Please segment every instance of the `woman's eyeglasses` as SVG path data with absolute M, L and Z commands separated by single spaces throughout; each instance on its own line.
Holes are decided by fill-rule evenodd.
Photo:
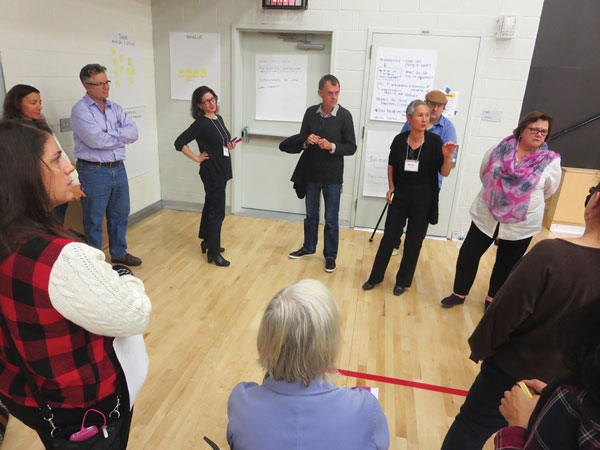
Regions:
M 216 105 L 217 101 L 216 98 L 212 97 L 212 98 L 206 100 L 199 103 L 204 104 L 215 103 Z
M 547 129 L 543 129 L 532 127 L 528 127 L 528 130 L 533 134 L 541 134 L 542 136 L 546 136 L 548 135 L 548 131 Z

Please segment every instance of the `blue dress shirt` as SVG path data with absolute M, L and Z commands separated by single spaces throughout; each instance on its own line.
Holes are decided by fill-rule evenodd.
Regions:
M 377 450 L 388 449 L 390 444 L 388 424 L 379 402 L 370 392 L 360 389 L 339 388 L 330 380 L 325 382 L 313 381 L 308 388 L 303 388 L 301 382 L 291 383 L 266 378 L 261 386 L 251 382 L 239 383 L 233 390 L 228 401 L 228 419 L 227 439 L 232 450 L 330 450 L 334 449 L 355 450 Z
M 457 136 L 455 128 L 451 121 L 442 115 L 436 124 L 434 124 L 432 128 L 427 131 L 429 131 L 440 136 L 444 144 L 445 143 L 451 141 L 457 144 Z M 402 128 L 401 133 L 407 131 L 411 129 L 410 123 L 406 122 Z M 438 173 L 439 183 L 439 187 L 441 188 L 444 176 Z M 456 150 L 455 151 L 452 156 L 455 156 Z
M 94 162 L 112 162 L 125 160 L 125 144 L 134 143 L 138 138 L 138 132 L 135 122 L 126 114 L 120 105 L 105 99 L 105 112 L 101 111 L 98 104 L 87 94 L 74 105 L 71 112 L 70 122 L 74 137 L 74 154 L 76 158 Z

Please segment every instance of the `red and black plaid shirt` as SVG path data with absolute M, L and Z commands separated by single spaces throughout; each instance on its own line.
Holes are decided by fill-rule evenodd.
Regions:
M 116 391 L 117 377 L 122 371 L 113 349 L 113 338 L 95 335 L 66 319 L 52 306 L 48 291 L 50 274 L 53 266 L 64 246 L 75 241 L 50 235 L 43 235 L 30 239 L 0 264 L 0 311 L 4 316 L 13 339 L 44 402 L 55 408 L 87 408 Z M 38 406 L 20 369 L 18 361 L 4 333 L 0 331 L 0 392 L 18 404 L 26 406 Z

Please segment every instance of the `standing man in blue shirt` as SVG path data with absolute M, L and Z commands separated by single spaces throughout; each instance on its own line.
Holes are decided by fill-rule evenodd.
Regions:
M 438 90 L 434 90 L 426 93 L 425 100 L 430 112 L 430 120 L 427 130 L 441 137 L 444 144 L 449 141 L 454 142 L 458 142 L 455 128 L 451 121 L 444 117 L 442 114 L 448 101 L 444 93 Z M 399 252 L 400 242 L 397 242 L 392 253 L 395 257 Z M 411 129 L 410 123 L 406 122 L 401 131 L 402 133 Z M 441 189 L 443 176 L 438 174 L 439 186 Z M 451 158 L 454 159 L 456 155 L 456 149 Z
M 110 83 L 106 75 L 106 68 L 98 64 L 89 64 L 80 69 L 80 80 L 88 93 L 72 107 L 70 121 L 74 136 L 74 154 L 77 159 L 77 168 L 82 188 L 86 194 L 82 201 L 84 231 L 88 243 L 98 249 L 102 248 L 102 227 L 103 219 L 106 213 L 110 253 L 112 263 L 136 266 L 142 263 L 141 259 L 127 253 L 126 235 L 130 204 L 128 181 L 125 167 L 123 162 L 125 158 L 125 145 L 135 142 L 139 137 L 136 125 L 120 106 L 108 100 Z

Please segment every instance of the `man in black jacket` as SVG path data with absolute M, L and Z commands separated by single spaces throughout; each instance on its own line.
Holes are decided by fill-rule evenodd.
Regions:
M 325 75 L 320 79 L 318 94 L 322 99 L 322 103 L 308 108 L 305 113 L 299 135 L 306 136 L 302 147 L 305 153 L 306 217 L 304 221 L 304 242 L 302 248 L 289 254 L 290 258 L 295 259 L 315 253 L 318 237 L 319 211 L 320 193 L 323 192 L 325 208 L 324 249 L 325 271 L 331 272 L 335 271 L 339 237 L 338 217 L 343 177 L 343 157 L 353 155 L 357 150 L 353 122 L 350 112 L 337 103 L 341 85 L 334 75 Z

